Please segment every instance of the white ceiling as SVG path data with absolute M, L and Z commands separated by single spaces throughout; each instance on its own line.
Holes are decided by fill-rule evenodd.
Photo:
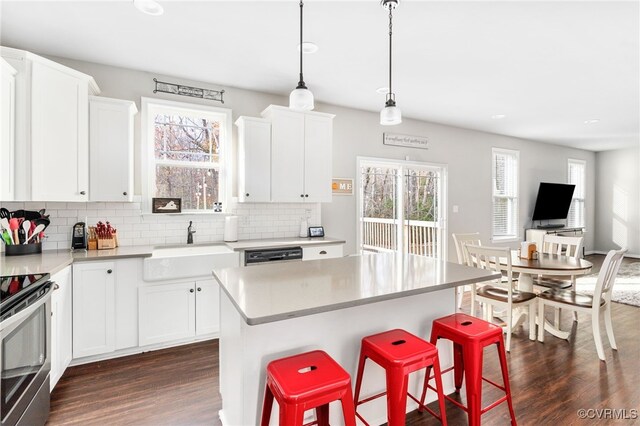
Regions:
M 553 1 L 469 2 L 404 0 L 394 15 L 394 87 L 403 116 L 462 127 L 598 151 L 638 145 L 640 140 L 640 10 L 639 1 Z M 298 1 L 198 1 L 160 1 L 166 12 L 158 18 L 142 14 L 128 1 L 41 2 L 21 1 L 1 1 L 1 45 L 28 49 L 39 53 L 131 68 L 202 81 L 287 95 L 297 84 Z M 335 1 L 307 0 L 305 7 L 305 40 L 314 41 L 321 49 L 315 54 L 305 56 L 305 80 L 318 101 L 373 111 L 381 109 L 385 96 L 375 92 L 376 88 L 387 85 L 387 15 L 377 1 Z M 492 120 L 493 114 L 506 114 L 506 119 Z M 598 124 L 583 124 L 588 119 L 600 119 Z

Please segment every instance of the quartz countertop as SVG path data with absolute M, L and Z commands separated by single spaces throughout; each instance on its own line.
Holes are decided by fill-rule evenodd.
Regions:
M 225 245 L 235 251 L 257 248 L 273 248 L 289 246 L 307 246 L 327 244 L 343 244 L 344 240 L 326 237 L 327 238 L 287 238 L 256 240 L 243 240 L 236 242 L 208 242 L 191 245 L 178 245 L 156 246 L 147 245 L 141 246 L 124 246 L 107 250 L 46 250 L 39 254 L 16 256 L 10 256 L 0 255 L 0 276 L 11 275 L 46 273 L 54 274 L 74 262 L 108 260 L 139 257 L 140 258 L 152 256 L 154 249 L 164 247 L 186 247 L 216 245 Z
M 343 244 L 347 241 L 330 237 L 314 238 L 294 237 L 296 238 L 279 238 L 269 239 L 247 240 L 241 240 L 237 242 L 225 242 L 227 246 L 235 251 L 240 251 L 250 249 L 261 249 L 276 248 L 292 246 L 311 246 L 318 245 Z
M 462 285 L 500 278 L 500 274 L 421 256 L 389 253 L 377 253 L 337 258 L 298 262 L 288 262 L 239 268 L 214 269 L 213 275 L 248 325 L 255 325 L 341 309 L 424 293 L 437 291 Z

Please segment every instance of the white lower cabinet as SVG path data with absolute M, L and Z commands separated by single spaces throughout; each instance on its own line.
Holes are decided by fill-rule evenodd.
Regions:
M 343 255 L 343 248 L 344 244 L 334 244 L 332 245 L 319 245 L 315 246 L 303 247 L 303 261 L 312 260 L 333 258 L 342 257 Z
M 103 354 L 138 345 L 138 336 L 136 324 L 138 315 L 137 286 L 141 279 L 142 267 L 140 259 L 124 259 L 111 261 L 81 262 L 73 265 L 73 359 Z
M 55 284 L 51 299 L 52 310 L 51 315 L 51 361 L 50 388 L 52 391 L 55 386 L 72 360 L 72 281 L 71 268 L 70 266 L 51 276 L 51 279 Z
M 154 284 L 143 285 L 139 289 L 139 340 L 140 346 L 163 343 L 218 333 L 219 329 L 219 303 L 218 284 L 213 280 L 200 280 L 194 281 L 169 282 L 158 285 Z

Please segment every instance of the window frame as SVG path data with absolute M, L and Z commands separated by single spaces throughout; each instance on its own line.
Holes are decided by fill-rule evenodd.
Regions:
M 569 225 L 569 217 L 567 217 L 567 225 L 574 228 L 584 228 L 586 225 L 586 187 L 587 165 L 587 161 L 578 159 L 568 158 L 567 161 L 567 183 L 576 185 L 577 189 L 577 184 L 571 182 L 570 168 L 572 164 L 582 166 L 582 197 L 575 197 L 576 191 L 574 190 L 572 197 L 569 212 L 571 212 L 571 210 L 574 206 L 574 202 L 578 199 L 581 203 L 581 210 L 582 208 L 581 216 L 584 222 L 580 224 L 573 224 Z
M 218 170 L 219 188 L 218 202 L 222 202 L 222 212 L 215 212 L 211 210 L 184 210 L 180 213 L 169 213 L 178 215 L 191 214 L 223 214 L 229 211 L 229 204 L 231 200 L 231 190 L 232 164 L 231 160 L 232 134 L 232 113 L 231 109 L 191 103 L 174 101 L 157 98 L 141 97 L 141 175 L 142 211 L 146 214 L 151 214 L 152 208 L 152 200 L 155 189 L 155 164 L 169 164 L 164 160 L 156 161 L 154 149 L 155 134 L 154 133 L 155 127 L 151 122 L 157 111 L 165 109 L 190 114 L 203 114 L 209 117 L 213 116 L 222 121 L 220 128 L 220 144 L 219 163 L 215 166 L 211 163 L 207 163 L 171 161 L 172 165 L 188 168 L 210 168 Z
M 491 162 L 491 241 L 500 242 L 504 242 L 519 241 L 520 211 L 520 157 L 520 151 L 502 148 L 492 147 Z M 516 161 L 515 192 L 515 196 L 508 196 L 496 195 L 496 159 L 498 154 L 504 154 L 514 156 Z M 496 198 L 507 199 L 513 199 L 515 202 L 515 208 L 516 212 L 514 216 L 515 223 L 513 235 L 495 235 L 493 226 L 495 214 L 496 202 Z

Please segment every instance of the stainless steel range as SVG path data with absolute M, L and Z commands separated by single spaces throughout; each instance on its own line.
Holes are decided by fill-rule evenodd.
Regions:
M 49 381 L 51 348 L 51 293 L 55 284 L 49 280 L 49 274 L 38 275 L 0 276 L 0 426 L 31 426 L 44 425 L 49 415 L 50 401 Z

